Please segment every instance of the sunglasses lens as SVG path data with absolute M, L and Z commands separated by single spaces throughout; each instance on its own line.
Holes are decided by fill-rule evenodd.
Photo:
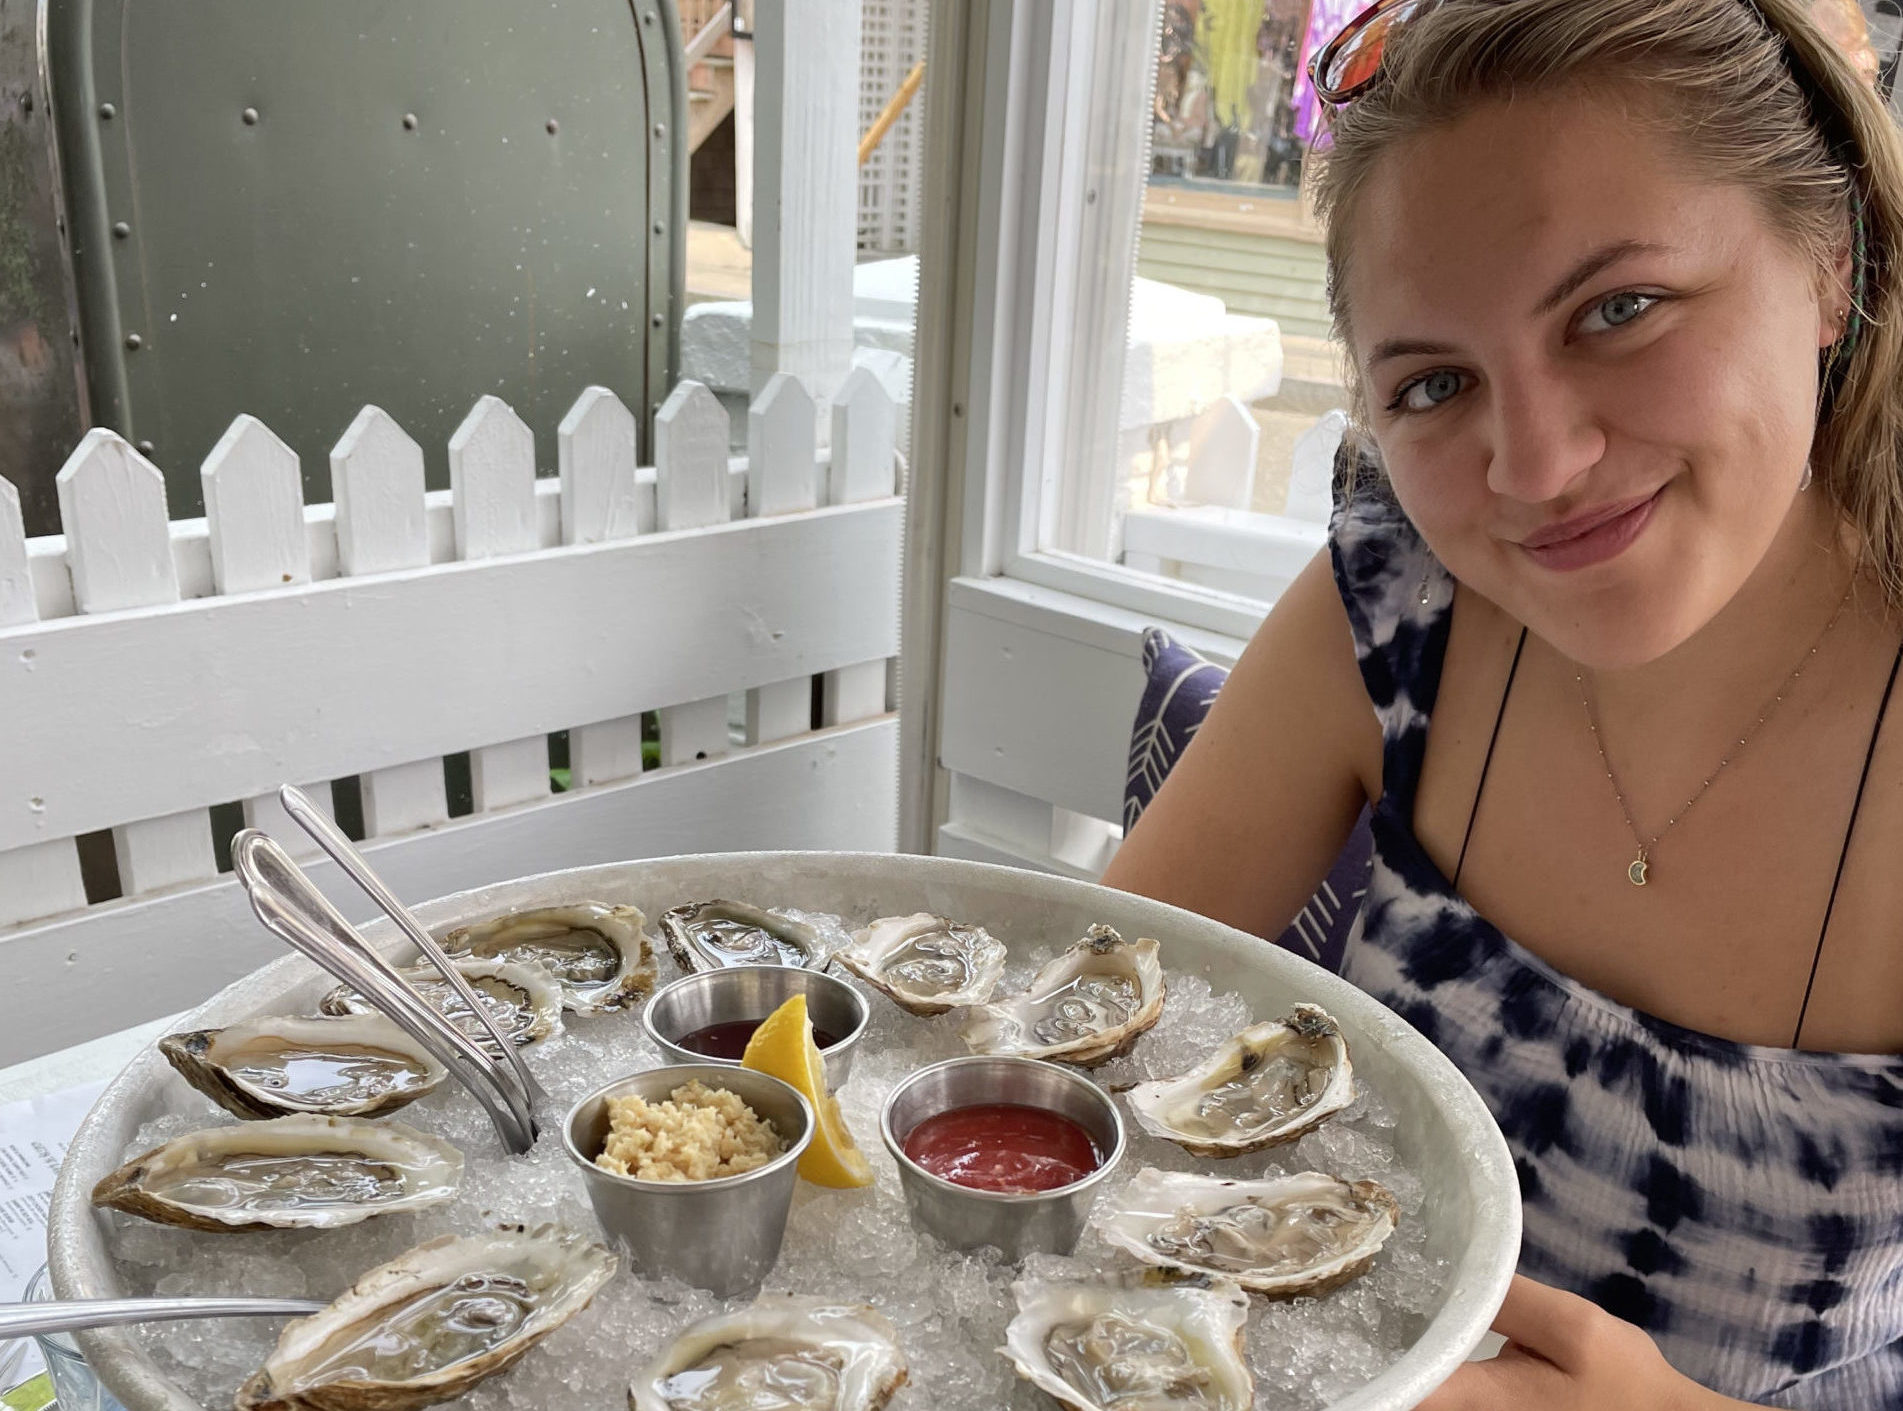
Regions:
M 1376 15 L 1361 27 L 1332 53 L 1326 71 L 1320 76 L 1324 87 L 1333 92 L 1347 95 L 1367 86 L 1378 72 L 1386 45 L 1397 26 L 1402 25 L 1427 5 L 1428 0 L 1403 0 Z

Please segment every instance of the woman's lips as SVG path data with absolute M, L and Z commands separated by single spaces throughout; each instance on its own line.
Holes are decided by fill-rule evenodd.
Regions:
M 1563 572 L 1585 568 L 1614 558 L 1632 544 L 1645 529 L 1658 502 L 1659 491 L 1625 508 L 1612 507 L 1607 513 L 1579 517 L 1576 526 L 1564 524 L 1540 531 L 1521 544 L 1524 551 L 1541 567 Z

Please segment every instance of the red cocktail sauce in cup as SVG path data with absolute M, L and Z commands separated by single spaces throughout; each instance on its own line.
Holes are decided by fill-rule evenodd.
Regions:
M 903 1139 L 904 1155 L 931 1175 L 970 1189 L 1015 1194 L 1054 1191 L 1084 1179 L 1101 1165 L 1103 1156 L 1087 1131 L 1076 1122 L 1046 1109 L 1012 1104 L 982 1104 L 948 1110 L 923 1120 Z

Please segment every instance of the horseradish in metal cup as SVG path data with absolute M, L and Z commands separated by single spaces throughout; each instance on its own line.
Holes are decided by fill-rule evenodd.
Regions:
M 797 1165 L 814 1134 L 812 1107 L 797 1090 L 773 1077 L 734 1066 L 702 1063 L 653 1069 L 617 1080 L 584 1098 L 569 1111 L 563 1124 L 565 1150 L 579 1169 L 601 1228 L 644 1275 L 676 1277 L 724 1297 L 756 1290 L 778 1257 L 797 1179 Z M 699 1181 L 653 1181 L 615 1174 L 595 1164 L 610 1135 L 610 1099 L 636 1095 L 650 1103 L 666 1102 L 679 1087 L 697 1081 L 707 1088 L 734 1093 L 777 1132 L 785 1148 L 765 1165 L 740 1174 Z

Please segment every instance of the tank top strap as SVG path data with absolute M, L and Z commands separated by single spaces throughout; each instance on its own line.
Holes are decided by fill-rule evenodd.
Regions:
M 1360 672 L 1382 730 L 1384 754 L 1383 802 L 1410 819 L 1424 759 L 1429 721 L 1438 690 L 1452 617 L 1453 581 L 1380 481 L 1364 472 L 1354 492 L 1338 504 L 1330 524 L 1330 550 L 1335 580 L 1348 615 Z

